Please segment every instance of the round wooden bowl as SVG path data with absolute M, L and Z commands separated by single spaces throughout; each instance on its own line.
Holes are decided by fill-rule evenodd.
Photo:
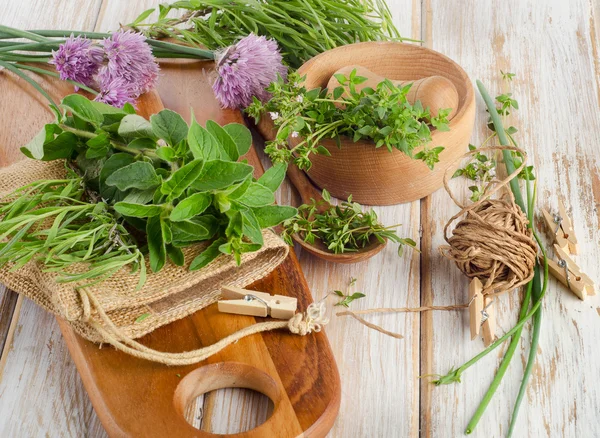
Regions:
M 336 198 L 346 199 L 351 193 L 355 202 L 370 205 L 388 205 L 409 202 L 425 197 L 442 186 L 444 171 L 466 150 L 473 128 L 475 112 L 475 98 L 471 81 L 461 67 L 449 58 L 435 51 L 415 45 L 393 42 L 365 42 L 335 48 L 318 55 L 302 65 L 298 71 L 301 76 L 306 75 L 306 89 L 325 87 L 333 74 L 342 67 L 359 64 L 386 78 L 400 80 L 411 80 L 436 75 L 444 76 L 453 82 L 459 94 L 459 105 L 446 133 L 432 129 L 431 147 L 442 146 L 446 149 L 439 154 L 440 160 L 432 171 L 420 160 L 411 159 L 395 148 L 391 153 L 384 147 L 376 149 L 373 141 L 360 141 L 355 143 L 349 138 L 341 138 L 341 148 L 337 147 L 334 140 L 326 140 L 321 143 L 331 152 L 331 157 L 320 155 L 311 155 L 312 166 L 307 175 L 318 187 L 326 189 Z M 268 117 L 263 117 L 264 121 L 261 132 L 266 133 L 269 122 Z M 298 138 L 290 138 L 291 144 L 297 144 Z

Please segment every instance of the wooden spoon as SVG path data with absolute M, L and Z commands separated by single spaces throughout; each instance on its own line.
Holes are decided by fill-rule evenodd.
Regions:
M 437 116 L 439 109 L 451 108 L 452 110 L 447 119 L 451 120 L 454 116 L 458 107 L 458 92 L 452 81 L 445 77 L 441 76 L 432 76 L 416 80 L 390 80 L 395 86 L 402 86 L 412 83 L 412 86 L 406 97 L 409 103 L 413 104 L 417 101 L 421 101 L 423 108 L 429 108 L 432 116 Z M 356 85 L 356 90 L 359 91 L 364 88 L 369 87 L 375 89 L 385 78 L 375 73 L 364 67 L 356 65 L 352 65 L 341 68 L 331 77 L 327 85 L 328 90 L 332 91 L 341 85 L 335 76 L 335 74 L 342 74 L 347 77 L 356 68 L 356 75 L 368 78 L 365 82 Z M 345 91 L 342 96 L 346 95 Z
M 306 242 L 296 233 L 292 235 L 293 239 L 302 246 L 303 249 L 316 256 L 330 262 L 346 264 L 351 264 L 366 260 L 372 257 L 381 251 L 387 245 L 387 239 L 383 244 L 374 238 L 372 242 L 356 251 L 336 254 L 327 249 L 326 245 L 316 238 L 314 245 Z M 321 192 L 315 188 L 308 178 L 305 173 L 294 164 L 290 164 L 287 171 L 287 175 L 291 182 L 300 194 L 301 199 L 304 204 L 308 204 L 312 202 L 312 198 L 316 201 L 323 201 L 318 210 L 320 214 L 330 208 L 331 204 L 323 200 Z

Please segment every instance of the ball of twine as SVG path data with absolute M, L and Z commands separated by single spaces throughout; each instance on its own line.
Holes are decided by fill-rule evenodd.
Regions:
M 444 229 L 444 236 L 448 245 L 440 247 L 440 253 L 456 263 L 457 267 L 469 278 L 479 278 L 483 284 L 483 294 L 492 294 L 496 295 L 512 290 L 529 282 L 533 277 L 537 251 L 537 246 L 533 238 L 532 230 L 528 226 L 529 221 L 510 193 L 502 199 L 489 199 L 519 173 L 527 161 L 525 152 L 517 148 L 509 147 L 489 147 L 467 153 L 463 158 L 483 150 L 509 149 L 519 151 L 523 156 L 522 165 L 504 180 L 492 182 L 486 189 L 485 195 L 478 201 L 468 206 L 464 207 L 455 199 L 448 186 L 447 171 L 444 180 L 444 185 L 454 202 L 463 209 L 449 220 Z M 459 221 L 453 231 L 452 236 L 448 237 L 448 228 L 455 220 L 464 215 L 463 219 Z M 493 190 L 487 191 L 492 184 L 496 186 Z

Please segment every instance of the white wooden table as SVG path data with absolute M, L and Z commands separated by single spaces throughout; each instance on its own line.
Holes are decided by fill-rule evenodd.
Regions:
M 539 187 L 539 206 L 555 208 L 561 196 L 573 210 L 575 229 L 581 243 L 580 265 L 596 282 L 600 276 L 599 224 L 600 182 L 600 3 L 596 0 L 456 0 L 388 0 L 396 24 L 404 36 L 424 40 L 424 45 L 444 53 L 462 65 L 473 81 L 480 78 L 493 94 L 501 90 L 499 69 L 515 73 L 514 93 L 521 107 L 514 121 L 521 144 L 533 156 Z M 464 373 L 462 383 L 437 388 L 417 376 L 448 371 L 453 365 L 459 365 L 484 348 L 481 341 L 470 341 L 466 311 L 373 316 L 369 320 L 406 336 L 399 341 L 368 330 L 349 318 L 336 318 L 326 329 L 340 369 L 343 387 L 340 414 L 330 436 L 339 437 L 461 436 L 503 356 L 501 348 Z M 105 436 L 52 316 L 14 293 L 0 289 L 0 437 L 73 436 Z M 600 301 L 596 296 L 582 302 L 552 280 L 544 304 L 544 321 L 537 361 L 518 421 L 518 436 L 543 437 L 600 437 L 600 347 Z M 299 255 L 315 299 L 344 285 L 351 276 L 358 278 L 357 287 L 368 295 L 352 308 L 463 304 L 467 294 L 467 283 L 451 263 L 437 255 L 444 223 L 456 208 L 442 190 L 418 202 L 376 209 L 384 223 L 403 223 L 402 233 L 420 242 L 422 253 L 398 259 L 393 245 L 368 262 L 352 266 L 326 264 L 304 253 Z M 130 21 L 146 8 L 157 5 L 160 0 L 2 0 L 0 23 L 21 28 L 48 28 L 107 31 Z M 198 424 L 200 417 L 216 431 L 225 432 L 251 426 L 265 416 L 264 401 L 245 392 L 227 390 L 206 398 L 191 415 Z M 483 437 L 504 435 L 528 354 L 528 341 L 522 342 L 507 374 L 474 435 Z M 520 306 L 517 294 L 503 297 L 498 307 L 499 333 L 510 329 Z M 483 140 L 486 116 L 480 97 L 473 143 Z M 280 201 L 296 201 L 287 185 L 281 190 Z

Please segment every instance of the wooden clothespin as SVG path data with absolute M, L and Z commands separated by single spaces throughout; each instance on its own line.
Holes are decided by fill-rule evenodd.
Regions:
M 578 266 L 558 244 L 554 244 L 554 249 L 559 261 L 548 258 L 548 264 L 549 272 L 558 280 L 570 290 L 579 298 L 583 301 L 589 295 L 595 295 L 595 284 L 586 274 L 582 273 Z
M 579 250 L 577 239 L 575 235 L 571 219 L 569 217 L 563 202 L 559 199 L 559 214 L 551 215 L 546 209 L 542 209 L 542 214 L 547 227 L 554 236 L 555 243 L 563 250 L 571 254 L 577 254 Z
M 495 311 L 493 306 L 494 298 L 489 296 L 484 296 L 484 307 L 482 311 L 483 320 L 482 325 L 482 332 L 484 344 L 487 347 L 495 341 L 496 337 L 495 333 L 496 331 L 496 324 Z
M 484 298 L 482 292 L 483 286 L 480 280 L 476 277 L 469 283 L 469 302 L 470 326 L 471 340 L 475 339 L 479 334 L 482 323 L 484 304 Z
M 479 279 L 476 277 L 470 282 L 469 289 L 470 331 L 472 340 L 476 338 L 481 332 L 486 346 L 490 345 L 495 339 L 495 331 L 496 327 L 494 310 L 492 306 L 493 298 L 484 296 L 482 292 L 484 287 Z
M 579 247 L 578 243 L 573 227 L 572 221 L 568 214 L 563 202 L 559 199 L 559 215 L 563 218 L 561 226 L 563 230 L 563 234 L 564 238 L 568 241 L 568 251 L 570 254 L 577 255 L 579 251 Z
M 270 316 L 277 319 L 289 319 L 293 317 L 296 312 L 297 306 L 297 298 L 278 295 L 271 295 L 267 293 L 254 291 L 232 286 L 223 286 L 221 290 L 222 299 L 218 301 L 218 309 L 220 312 L 263 317 Z

